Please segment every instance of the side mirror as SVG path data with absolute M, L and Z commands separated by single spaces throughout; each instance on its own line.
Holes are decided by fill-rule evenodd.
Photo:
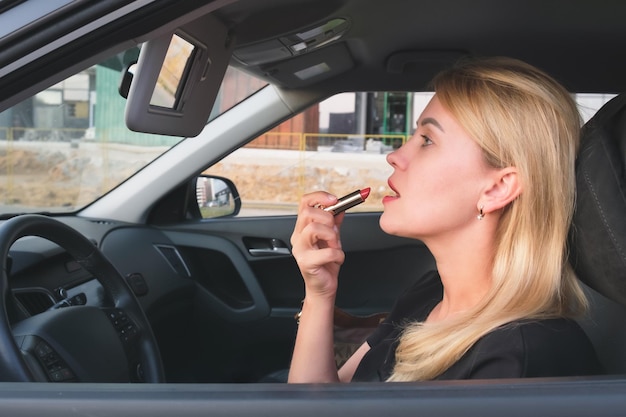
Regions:
M 202 219 L 230 216 L 234 216 L 239 213 L 241 206 L 241 201 L 237 190 L 233 182 L 226 178 L 207 175 L 202 175 L 196 178 L 196 197 L 200 214 Z

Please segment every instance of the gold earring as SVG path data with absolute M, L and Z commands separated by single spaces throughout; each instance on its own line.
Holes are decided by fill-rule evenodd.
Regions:
M 485 216 L 483 212 L 484 206 L 481 205 L 479 209 L 479 214 L 477 215 L 477 219 L 480 220 L 482 220 Z

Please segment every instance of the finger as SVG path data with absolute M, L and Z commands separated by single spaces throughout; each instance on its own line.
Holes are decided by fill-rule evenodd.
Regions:
M 301 198 L 299 208 L 320 206 L 328 206 L 337 203 L 337 197 L 329 193 L 322 191 L 319 191 L 306 194 Z
M 333 248 L 324 248 L 322 249 L 308 251 L 295 257 L 298 266 L 303 274 L 310 275 L 316 275 L 324 269 L 333 264 L 337 266 L 342 265 L 345 259 L 345 254 L 342 250 Z
M 336 201 L 336 197 L 328 193 L 322 192 L 316 192 L 305 195 L 300 202 L 298 214 L 294 228 L 294 233 L 300 233 L 305 226 L 312 222 L 318 222 L 331 225 L 333 221 L 333 215 L 320 209 L 320 207 L 334 204 Z
M 332 228 L 335 235 L 334 239 L 328 239 L 328 246 L 332 248 L 336 248 L 341 249 L 342 247 L 340 234 L 340 230 L 345 214 L 344 212 L 337 214 L 333 218 L 333 224 Z
M 305 207 L 298 215 L 291 238 L 291 243 L 294 247 L 299 241 L 303 240 L 310 241 L 310 234 L 318 230 L 314 227 L 307 231 L 306 229 L 311 225 L 316 225 L 323 226 L 331 230 L 334 226 L 334 222 L 331 215 L 319 209 L 311 207 Z M 305 234 L 309 234 L 306 237 Z
M 338 266 L 342 265 L 345 259 L 345 254 L 341 249 L 325 248 L 313 252 L 306 258 L 306 265 L 303 265 L 303 269 L 309 273 L 316 273 L 320 269 L 332 264 L 336 264 Z
M 342 224 L 345 217 L 345 212 L 342 212 L 334 216 L 334 222 L 337 227 L 337 229 L 340 229 Z
M 302 248 L 306 250 L 311 249 L 316 249 L 329 247 L 336 248 L 340 247 L 338 241 L 339 235 L 335 225 L 331 223 L 330 225 L 317 222 L 311 222 L 298 233 L 294 232 L 292 236 L 292 245 L 294 249 Z

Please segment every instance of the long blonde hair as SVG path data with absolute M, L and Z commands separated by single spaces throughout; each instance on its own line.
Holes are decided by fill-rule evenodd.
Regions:
M 433 84 L 438 99 L 483 150 L 487 162 L 494 167 L 516 166 L 523 185 L 522 194 L 504 209 L 497 231 L 491 289 L 479 305 L 454 319 L 435 323 L 412 323 L 405 328 L 396 351 L 396 363 L 390 381 L 431 380 L 441 374 L 465 354 L 477 340 L 495 328 L 523 318 L 571 317 L 584 311 L 587 304 L 583 293 L 567 261 L 566 237 L 573 213 L 575 194 L 574 163 L 579 143 L 580 117 L 575 102 L 567 91 L 550 76 L 528 64 L 509 58 L 491 58 L 463 62 L 441 73 L 434 79 Z

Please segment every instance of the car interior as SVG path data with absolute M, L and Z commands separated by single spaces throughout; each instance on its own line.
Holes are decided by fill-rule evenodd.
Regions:
M 109 0 L 105 2 L 72 0 L 1 0 L 0 7 L 0 289 L 0 409 L 10 414 L 93 415 L 103 412 L 133 415 L 267 415 L 320 414 L 404 415 L 419 410 L 428 415 L 619 415 L 626 405 L 626 333 L 622 327 L 626 312 L 626 94 L 626 2 L 611 0 L 600 3 L 583 0 L 480 1 L 334 0 Z M 309 385 L 285 385 L 304 289 L 290 246 L 298 200 L 304 192 L 322 189 L 341 195 L 363 187 L 373 187 L 367 203 L 348 211 L 342 226 L 342 246 L 347 255 L 340 277 L 335 325 L 337 363 L 341 363 L 379 322 L 405 288 L 437 266 L 422 242 L 384 234 L 378 225 L 389 172 L 384 156 L 412 136 L 420 102 L 432 95 L 429 82 L 438 71 L 465 57 L 501 55 L 519 58 L 548 72 L 576 96 L 585 115 L 577 164 L 577 205 L 569 236 L 570 262 L 590 299 L 589 313 L 578 320 L 590 339 L 606 372 L 599 376 L 519 380 Z M 391 129 L 394 114 L 402 128 Z

